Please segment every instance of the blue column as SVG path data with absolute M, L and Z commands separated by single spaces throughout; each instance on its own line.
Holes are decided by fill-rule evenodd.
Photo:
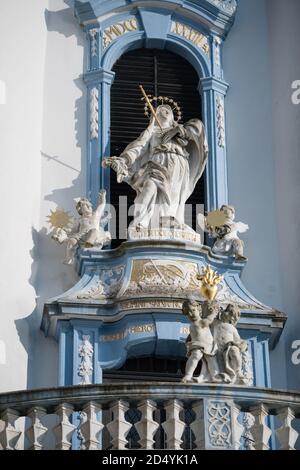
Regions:
M 99 190 L 105 188 L 109 194 L 109 169 L 103 169 L 101 164 L 103 157 L 109 156 L 110 144 L 110 88 L 114 78 L 114 72 L 99 69 L 87 72 L 84 76 L 84 80 L 87 86 L 88 108 L 87 137 L 88 147 L 87 183 L 88 193 L 88 197 L 94 205 L 97 203 Z
M 199 90 L 202 94 L 203 100 L 203 119 L 207 130 L 209 150 L 209 157 L 207 166 L 206 189 L 206 209 L 209 211 L 220 208 L 224 204 L 228 203 L 227 169 L 226 152 L 225 115 L 225 98 L 228 86 L 225 82 L 213 77 L 200 79 Z

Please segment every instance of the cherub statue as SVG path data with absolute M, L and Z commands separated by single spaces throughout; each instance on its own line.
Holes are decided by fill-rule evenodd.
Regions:
M 247 257 L 244 256 L 244 242 L 239 238 L 238 233 L 243 233 L 250 229 L 248 225 L 241 222 L 235 222 L 235 210 L 233 206 L 223 205 L 219 211 L 215 211 L 213 215 L 217 214 L 221 221 L 220 225 L 211 225 L 209 218 L 210 214 L 204 218 L 204 230 L 208 232 L 210 236 L 216 239 L 213 246 L 212 251 L 213 253 L 234 256 L 238 260 L 247 261 Z M 199 214 L 198 217 L 198 222 L 200 226 L 203 226 L 203 215 Z
M 222 372 L 218 375 L 224 383 L 238 383 L 242 384 L 246 382 L 241 369 L 242 365 L 242 357 L 241 353 L 246 351 L 248 346 L 246 341 L 242 341 L 236 328 L 236 324 L 240 318 L 240 312 L 239 307 L 233 304 L 229 304 L 225 310 L 221 309 L 219 320 L 215 320 L 213 326 L 213 337 L 218 349 L 218 356 Z
M 73 262 L 75 253 L 78 246 L 91 247 L 97 247 L 101 248 L 111 240 L 110 232 L 104 230 L 103 227 L 105 227 L 110 217 L 108 213 L 104 213 L 106 202 L 106 191 L 102 190 L 99 195 L 98 207 L 94 211 L 90 201 L 85 198 L 81 198 L 76 205 L 76 209 L 80 217 L 75 220 L 71 228 L 56 228 L 52 234 L 52 238 L 60 244 L 66 242 L 66 256 L 64 262 L 66 264 L 72 264 Z
M 184 302 L 182 308 L 183 314 L 188 316 L 192 323 L 186 345 L 188 358 L 185 369 L 185 374 L 182 380 L 183 383 L 193 382 L 193 375 L 200 361 L 202 360 L 201 375 L 195 380 L 199 383 L 206 381 L 211 382 L 217 381 L 218 369 L 216 358 L 215 358 L 217 347 L 211 332 L 210 326 L 214 321 L 219 311 L 218 304 L 213 302 L 206 301 L 202 305 L 197 301 L 189 299 Z

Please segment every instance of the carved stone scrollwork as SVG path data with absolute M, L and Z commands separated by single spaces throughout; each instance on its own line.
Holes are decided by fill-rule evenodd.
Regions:
M 231 439 L 232 438 L 231 423 L 230 409 L 225 403 L 217 402 L 210 402 L 207 410 L 208 416 L 208 434 L 211 446 L 217 448 L 222 447 L 226 448 L 230 447 L 232 442 Z
M 98 52 L 97 39 L 98 30 L 95 28 L 89 30 L 89 34 L 91 39 L 91 57 L 96 57 Z
M 226 147 L 225 146 L 225 115 L 224 102 L 224 98 L 220 96 L 217 96 L 216 101 L 217 124 L 217 128 L 218 146 L 222 148 Z
M 93 371 L 93 356 L 94 352 L 93 347 L 90 341 L 90 335 L 83 335 L 83 339 L 81 344 L 79 347 L 78 354 L 80 358 L 80 364 L 78 368 L 78 374 L 81 379 L 80 385 L 90 384 Z
M 98 138 L 99 134 L 99 128 L 98 130 L 99 124 L 99 91 L 95 86 L 90 92 L 90 136 L 92 140 Z
M 84 290 L 77 295 L 77 299 L 94 299 L 111 298 L 116 296 L 122 286 L 123 278 L 125 271 L 126 265 L 121 265 L 110 269 L 104 269 L 95 274 L 95 277 L 98 276 L 97 280 L 95 282 L 93 281 L 87 286 L 86 290 Z

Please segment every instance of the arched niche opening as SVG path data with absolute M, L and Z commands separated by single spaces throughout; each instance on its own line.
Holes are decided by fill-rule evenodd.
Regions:
M 110 139 L 111 155 L 118 156 L 132 140 L 138 137 L 143 130 L 148 126 L 149 120 L 144 114 L 143 104 L 139 84 L 143 85 L 147 93 L 156 96 L 166 96 L 175 100 L 180 105 L 183 117 L 182 122 L 185 122 L 192 118 L 202 119 L 202 101 L 198 89 L 199 78 L 197 73 L 190 63 L 181 56 L 167 50 L 153 49 L 146 49 L 142 48 L 125 53 L 117 61 L 114 65 L 115 78 L 111 90 L 111 130 Z M 120 214 L 122 218 L 133 204 L 135 193 L 127 183 L 117 183 L 116 174 L 111 170 L 110 175 L 110 202 L 115 207 L 117 224 L 116 229 L 117 238 L 112 242 L 112 248 L 118 246 L 126 237 L 126 232 L 120 229 Z M 199 210 L 196 205 L 205 205 L 205 174 L 198 182 L 193 193 L 187 202 L 186 222 L 196 230 L 196 214 Z M 128 225 L 133 217 L 128 217 L 127 221 Z

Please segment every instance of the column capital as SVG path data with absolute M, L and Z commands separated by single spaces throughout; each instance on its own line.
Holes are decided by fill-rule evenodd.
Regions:
M 115 72 L 107 70 L 101 68 L 96 70 L 90 71 L 83 74 L 83 79 L 86 84 L 86 85 L 95 84 L 105 83 L 109 85 L 113 83 L 115 75 Z
M 229 85 L 224 81 L 220 79 L 218 79 L 214 77 L 204 77 L 206 78 L 201 78 L 199 84 L 199 90 L 204 92 L 213 90 L 225 96 L 229 87 Z

